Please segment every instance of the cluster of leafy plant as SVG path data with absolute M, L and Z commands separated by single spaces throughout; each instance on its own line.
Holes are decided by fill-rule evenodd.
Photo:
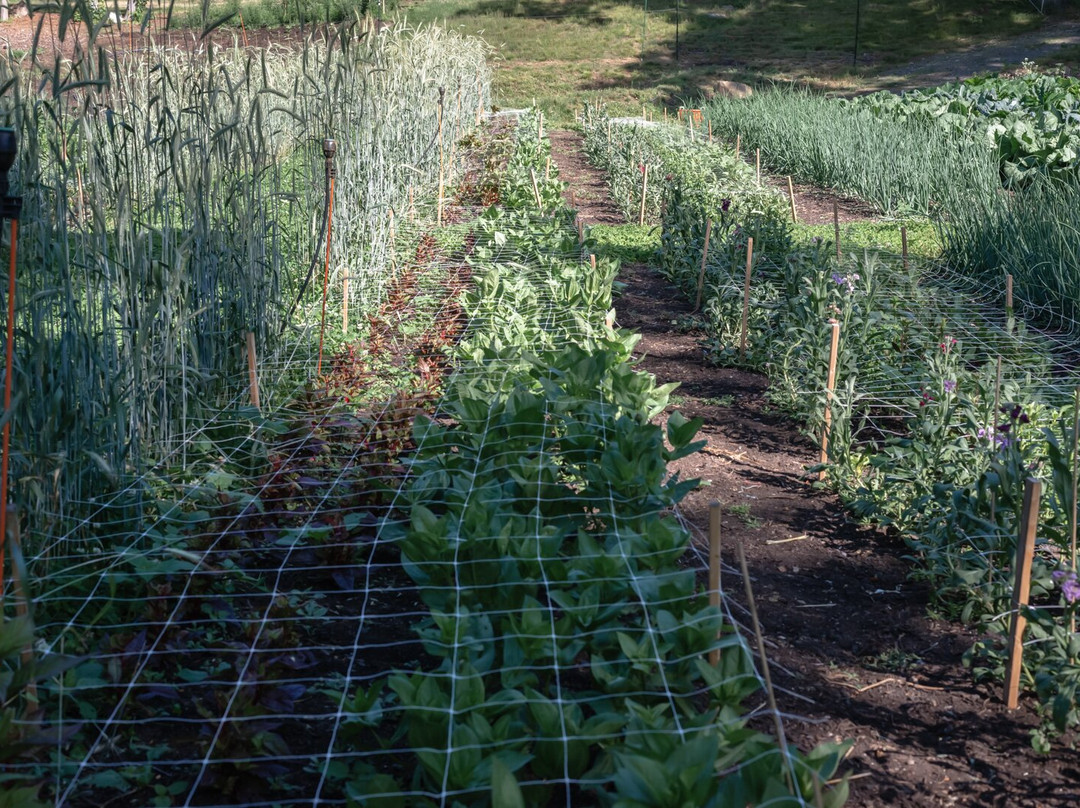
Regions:
M 719 225 L 728 221 L 747 220 L 754 214 L 782 217 L 782 201 L 776 193 L 757 184 L 753 169 L 719 143 L 713 144 L 688 121 L 686 126 L 652 123 L 634 119 L 612 118 L 605 109 L 587 105 L 582 112 L 581 121 L 586 153 L 592 163 L 604 170 L 612 198 L 619 204 L 628 220 L 636 221 L 639 217 L 644 170 L 648 167 L 649 181 L 646 187 L 646 222 L 660 223 L 663 213 L 666 193 L 674 181 L 693 197 L 695 204 Z
M 719 249 L 706 268 L 704 316 L 709 350 L 715 361 L 761 368 L 771 377 L 771 399 L 806 423 L 808 435 L 817 442 L 824 426 L 830 319 L 840 323 L 837 381 L 826 469 L 829 481 L 858 515 L 898 531 L 912 548 L 917 576 L 931 581 L 940 607 L 957 618 L 976 623 L 994 639 L 979 644 L 972 657 L 981 675 L 1001 671 L 1000 646 L 1013 585 L 1011 579 L 1025 478 L 1035 475 L 1045 479 L 1047 492 L 1040 515 L 1040 547 L 1033 580 L 1033 635 L 1042 641 L 1026 660 L 1029 679 L 1058 732 L 1076 726 L 1079 719 L 1074 636 L 1067 627 L 1077 595 L 1065 585 L 1075 578 L 1068 537 L 1071 512 L 1072 446 L 1072 412 L 1045 382 L 1052 374 L 1048 349 L 1010 317 L 1002 340 L 1001 325 L 968 313 L 971 304 L 945 287 L 929 285 L 917 268 L 905 269 L 897 257 L 869 250 L 837 260 L 834 245 L 816 239 L 783 252 L 767 251 L 753 267 L 746 353 L 739 349 L 743 295 L 743 264 L 729 250 Z M 697 285 L 704 217 L 673 182 L 667 199 L 661 265 L 670 279 L 693 297 Z M 996 344 L 1005 369 L 1004 383 L 996 390 L 996 360 L 980 349 L 985 344 Z M 741 245 L 739 225 L 727 229 L 727 239 Z M 954 324 L 969 336 L 966 345 L 949 332 Z M 1048 725 L 1035 736 L 1043 748 L 1052 730 Z
M 345 754 L 370 751 L 362 761 L 333 763 L 330 773 L 345 782 L 351 804 L 510 806 L 591 803 L 619 806 L 805 804 L 821 789 L 825 806 L 843 804 L 847 786 L 823 787 L 838 765 L 844 747 L 824 746 L 805 756 L 746 726 L 742 701 L 760 687 L 744 643 L 723 620 L 682 560 L 690 538 L 668 511 L 697 483 L 668 476 L 667 463 L 700 447 L 692 441 L 700 424 L 675 413 L 664 428 L 651 422 L 665 407 L 670 389 L 631 367 L 635 338 L 606 326 L 616 264 L 584 262 L 565 207 L 543 216 L 534 207 L 488 211 L 478 223 L 471 262 L 475 287 L 463 297 L 469 328 L 437 420 L 420 417 L 415 428 L 407 523 L 388 527 L 430 613 L 416 628 L 436 666 L 355 690 Z M 530 144 L 523 164 L 537 172 L 545 151 Z M 711 650 L 721 650 L 719 667 L 704 660 Z M 519 172 L 528 194 L 532 198 L 531 174 Z M 522 138 L 536 136 L 526 122 Z
M 891 118 L 903 123 L 915 119 L 932 122 L 950 131 L 988 144 L 997 155 L 1005 186 L 1015 187 L 1042 173 L 1072 179 L 1080 156 L 1080 79 L 1031 72 L 1024 75 L 1011 77 L 981 76 L 932 88 L 908 91 L 901 94 L 880 92 L 841 102 L 867 109 L 882 118 Z

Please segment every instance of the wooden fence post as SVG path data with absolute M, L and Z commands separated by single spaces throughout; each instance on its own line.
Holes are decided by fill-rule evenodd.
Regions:
M 706 221 L 706 226 L 703 250 L 697 288 L 696 300 L 694 310 L 696 313 L 701 308 L 706 265 L 709 248 L 712 224 L 711 219 Z
M 1025 482 L 1025 488 L 1022 513 L 1014 567 L 1015 577 L 1012 601 L 1012 615 L 1009 638 L 1009 649 L 1004 698 L 1008 709 L 1017 709 L 1019 702 L 1019 688 L 1022 663 L 1022 643 L 1026 620 L 1022 610 L 1027 606 L 1030 589 L 1030 578 L 1038 523 L 1041 483 L 1029 477 Z
M 840 326 L 839 321 L 830 318 L 829 323 L 831 329 L 829 362 L 826 389 L 826 400 L 824 416 L 824 424 L 821 445 L 820 463 L 825 464 L 828 460 L 828 448 L 831 425 L 831 408 L 834 395 L 838 352 L 838 345 Z M 819 480 L 825 480 L 826 473 L 823 468 L 819 473 Z

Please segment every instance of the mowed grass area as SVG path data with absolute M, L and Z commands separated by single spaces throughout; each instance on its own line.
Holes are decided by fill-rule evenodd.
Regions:
M 405 0 L 401 6 L 411 22 L 438 21 L 462 32 L 481 35 L 498 50 L 497 92 L 503 106 L 521 106 L 536 100 L 559 122 L 567 122 L 585 100 L 602 100 L 616 112 L 640 112 L 642 103 L 674 105 L 696 96 L 720 79 L 747 81 L 804 81 L 822 89 L 857 90 L 870 85 L 877 70 L 918 57 L 1037 29 L 1044 20 L 1027 0 L 861 0 L 858 64 L 853 66 L 856 0 L 733 0 L 729 4 L 688 0 L 680 3 L 679 34 L 680 55 L 676 62 L 676 16 L 674 0 L 651 0 L 646 14 L 644 0 Z

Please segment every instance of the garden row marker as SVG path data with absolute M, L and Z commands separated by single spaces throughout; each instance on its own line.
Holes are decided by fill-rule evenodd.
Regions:
M 762 673 L 766 688 L 766 693 L 770 709 L 772 713 L 777 733 L 778 744 L 782 754 L 788 750 L 786 736 L 777 705 L 768 663 L 763 635 L 753 594 L 753 590 L 742 541 L 736 539 L 736 552 L 744 585 L 748 608 L 750 612 L 759 655 L 761 659 Z M 794 792 L 794 784 L 792 780 L 790 771 L 785 770 L 789 788 Z
M 828 459 L 828 444 L 831 425 L 831 407 L 834 394 L 840 325 L 838 321 L 830 318 L 829 323 L 831 330 L 831 335 L 824 418 L 824 423 L 821 446 L 820 464 L 826 464 Z M 825 480 L 826 473 L 823 468 L 819 473 L 819 480 Z
M 442 227 L 443 215 L 444 173 L 444 150 L 443 127 L 443 117 L 445 88 L 439 87 L 439 98 L 437 112 L 437 133 L 439 149 L 438 180 L 437 215 L 437 226 Z
M 745 359 L 748 331 L 748 320 L 750 289 L 751 273 L 753 258 L 753 237 L 748 238 L 744 286 L 743 306 L 741 322 L 740 347 L 740 356 Z
M 908 259 L 908 248 L 906 226 L 901 226 L 902 259 L 904 271 L 907 271 L 909 266 Z
M 760 152 L 760 148 L 755 149 L 756 176 L 756 180 L 759 187 L 761 183 L 761 169 Z
M 537 208 L 542 210 L 542 201 L 538 186 L 536 174 L 534 168 L 530 167 L 530 175 L 533 193 Z
M 834 233 L 836 252 L 837 261 L 841 259 L 840 231 L 838 209 L 838 205 L 834 200 L 833 207 Z
M 710 605 L 718 609 L 721 605 L 721 503 L 714 499 L 710 504 L 709 521 L 709 599 Z M 720 650 L 717 648 L 709 652 L 709 663 L 715 667 L 720 663 Z M 721 639 L 721 632 L 718 631 L 717 639 Z
M 704 280 L 711 233 L 712 223 L 711 219 L 706 221 L 706 226 L 703 250 L 697 288 L 696 300 L 694 310 L 696 312 L 701 309 Z
M 257 374 L 257 362 L 255 336 L 253 331 L 246 331 L 246 348 L 249 379 L 250 397 L 251 404 L 257 409 L 261 409 L 260 402 L 259 388 Z
M 642 177 L 642 184 L 641 201 L 639 217 L 639 226 L 644 226 L 645 222 L 646 199 L 648 176 L 648 164 L 643 162 Z
M 1026 620 L 1023 611 L 1028 602 L 1033 554 L 1038 522 L 1041 482 L 1029 477 L 1025 482 L 1023 505 L 1014 569 L 1015 577 L 1011 608 L 1012 615 L 1009 639 L 1008 663 L 1006 671 L 1005 699 L 1008 710 L 1018 708 L 1020 675 L 1022 663 L 1022 643 Z
M 791 209 L 793 223 L 798 223 L 795 198 L 793 188 L 793 184 L 791 175 L 788 175 L 788 182 L 789 194 Z

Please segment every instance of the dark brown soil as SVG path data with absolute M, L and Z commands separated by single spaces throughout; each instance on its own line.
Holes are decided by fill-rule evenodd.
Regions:
M 975 685 L 960 659 L 975 637 L 968 629 L 933 619 L 927 587 L 911 580 L 903 543 L 893 537 L 853 524 L 836 497 L 812 487 L 803 470 L 816 461 L 816 448 L 797 425 L 772 411 L 765 395 L 769 381 L 758 374 L 709 366 L 698 341 L 702 335 L 686 329 L 691 308 L 678 291 L 646 265 L 628 265 L 619 277 L 628 286 L 616 304 L 619 325 L 642 334 L 642 366 L 663 382 L 680 381 L 673 408 L 704 419 L 705 450 L 675 464 L 675 471 L 704 481 L 683 503 L 683 516 L 704 535 L 711 500 L 721 501 L 725 596 L 743 626 L 750 625 L 733 548 L 738 541 L 744 545 L 788 738 L 804 750 L 821 741 L 851 740 L 855 743 L 844 767 L 854 775 L 849 805 L 870 808 L 881 806 L 1074 806 L 1080 798 L 1080 754 L 1063 746 L 1044 758 L 1030 748 L 1028 731 L 1038 723 L 1030 698 L 1017 712 L 1006 711 L 997 690 Z M 586 222 L 620 219 L 613 204 L 594 198 L 601 176 L 582 159 L 576 135 L 552 133 L 555 161 L 571 190 L 587 188 Z M 832 221 L 832 201 L 826 195 L 827 220 Z

